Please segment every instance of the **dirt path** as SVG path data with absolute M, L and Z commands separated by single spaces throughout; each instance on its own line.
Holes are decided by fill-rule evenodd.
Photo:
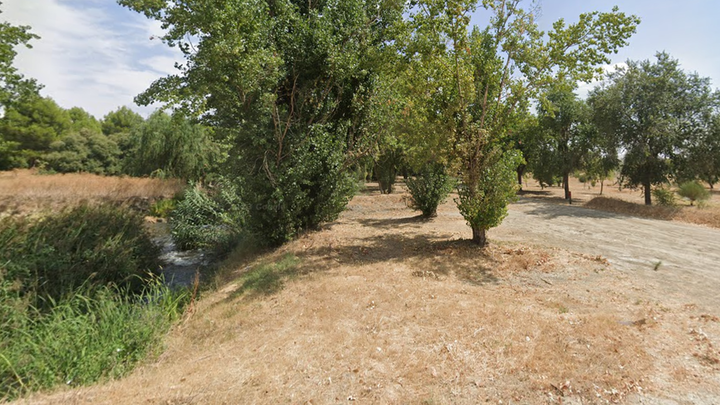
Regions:
M 540 246 L 561 248 L 592 255 L 601 255 L 609 260 L 614 267 L 629 274 L 656 288 L 655 295 L 685 303 L 691 303 L 715 310 L 720 309 L 720 295 L 717 290 L 720 285 L 720 230 L 682 223 L 639 218 L 576 207 L 542 202 L 525 198 L 511 206 L 509 215 L 500 226 L 489 233 L 491 238 L 536 244 Z

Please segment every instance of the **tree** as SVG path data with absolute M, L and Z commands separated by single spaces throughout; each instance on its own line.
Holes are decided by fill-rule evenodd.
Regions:
M 130 175 L 145 176 L 160 174 L 164 176 L 194 180 L 203 179 L 220 157 L 220 150 L 217 144 L 213 141 L 210 129 L 198 124 L 194 124 L 180 114 L 171 116 L 162 111 L 156 111 L 143 123 L 135 127 L 131 135 L 132 150 L 125 158 L 126 169 Z
M 565 193 L 565 199 L 570 199 L 569 177 L 572 172 L 581 169 L 587 157 L 589 149 L 589 135 L 592 128 L 588 128 L 589 111 L 584 101 L 580 100 L 574 92 L 575 83 L 560 83 L 556 84 L 547 91 L 538 107 L 540 141 L 543 156 L 540 161 L 550 162 L 549 171 L 553 177 L 557 176 L 562 177 Z
M 5 142 L 15 143 L 18 155 L 14 163 L 23 166 L 34 164 L 39 156 L 50 148 L 50 144 L 58 140 L 70 130 L 72 123 L 68 112 L 56 104 L 52 99 L 43 97 L 35 93 L 24 95 L 6 108 L 4 116 L 0 120 L 0 133 Z
M 101 133 L 102 128 L 100 122 L 93 116 L 89 113 L 83 109 L 79 107 L 74 107 L 67 110 L 71 122 L 70 127 L 70 131 L 78 132 L 83 129 L 87 129 L 96 133 Z
M 696 179 L 699 179 L 707 183 L 712 190 L 715 184 L 720 180 L 720 114 L 716 113 L 712 118 L 712 122 L 702 134 L 688 141 L 682 152 L 682 156 L 678 164 L 679 172 L 677 176 L 680 181 Z
M 296 0 L 260 1 L 240 0 L 232 1 L 184 2 L 179 6 L 164 1 L 120 0 L 122 4 L 162 22 L 169 29 L 163 40 L 184 52 L 186 60 L 178 74 L 158 80 L 136 100 L 143 105 L 157 100 L 173 105 L 195 116 L 199 116 L 232 146 L 228 166 L 239 183 L 249 210 L 249 228 L 270 244 L 283 243 L 301 231 L 337 217 L 352 195 L 354 184 L 351 168 L 364 151 L 369 137 L 367 121 L 371 99 L 377 87 L 378 68 L 391 47 L 394 27 L 402 18 L 403 4 L 402 0 L 334 0 L 311 2 Z
M 45 164 L 47 169 L 62 173 L 77 172 L 86 172 L 104 175 L 114 175 L 120 173 L 120 151 L 116 143 L 111 139 L 99 132 L 89 128 L 83 128 L 78 131 L 71 132 L 61 139 L 50 144 L 50 151 L 41 157 Z
M 611 74 L 609 84 L 596 88 L 588 98 L 594 110 L 595 120 L 603 135 L 612 139 L 625 151 L 620 176 L 627 187 L 643 187 L 646 206 L 652 204 L 651 186 L 668 182 L 669 176 L 676 174 L 677 157 L 686 145 L 706 131 L 712 113 L 717 103 L 717 96 L 713 94 L 708 78 L 702 78 L 696 73 L 688 74 L 681 70 L 678 62 L 665 53 L 657 53 L 655 64 L 648 60 L 638 62 L 628 61 L 628 67 Z
M 107 136 L 119 133 L 129 133 L 132 129 L 141 124 L 144 120 L 143 117 L 124 105 L 116 110 L 111 112 L 104 116 L 101 124 L 102 126 L 102 132 Z
M 0 24 L 0 107 L 7 108 L 8 105 L 20 95 L 29 92 L 35 92 L 39 90 L 39 87 L 34 80 L 24 79 L 23 75 L 19 73 L 13 65 L 13 61 L 17 54 L 15 48 L 21 45 L 31 48 L 30 41 L 40 37 L 30 32 L 30 27 L 26 26 L 14 26 L 5 21 Z M 2 2 L 0 2 L 0 7 L 2 6 Z
M 461 195 L 458 203 L 473 232 L 473 241 L 483 247 L 486 243 L 486 231 L 499 223 L 505 214 L 508 201 L 514 196 L 515 188 L 510 185 L 497 185 L 496 181 L 506 181 L 508 163 L 520 165 L 517 154 L 503 151 L 510 142 L 509 136 L 520 123 L 530 99 L 551 83 L 568 80 L 589 80 L 598 74 L 600 64 L 609 62 L 606 55 L 625 45 L 639 21 L 636 16 L 627 16 L 615 9 L 610 13 L 595 12 L 582 14 L 577 23 L 566 26 L 563 20 L 556 22 L 547 37 L 537 28 L 534 12 L 521 9 L 519 0 L 485 0 L 481 6 L 490 14 L 490 24 L 483 29 L 476 27 L 469 31 L 470 13 L 475 10 L 478 1 L 462 0 L 425 0 L 420 2 L 412 14 L 414 34 L 407 50 L 409 60 L 416 60 L 437 84 L 434 89 L 417 92 L 431 106 L 427 119 L 446 129 L 441 134 L 445 144 L 439 149 L 448 151 L 454 168 L 462 177 Z

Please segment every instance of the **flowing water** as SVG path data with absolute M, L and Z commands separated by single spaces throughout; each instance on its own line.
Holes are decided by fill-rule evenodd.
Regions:
M 201 250 L 193 250 L 183 251 L 178 249 L 171 236 L 170 231 L 169 224 L 165 223 L 147 223 L 154 243 L 161 247 L 161 254 L 160 258 L 163 262 L 162 271 L 166 284 L 172 287 L 183 287 L 192 285 L 196 276 L 204 266 L 210 265 L 210 258 L 208 254 Z

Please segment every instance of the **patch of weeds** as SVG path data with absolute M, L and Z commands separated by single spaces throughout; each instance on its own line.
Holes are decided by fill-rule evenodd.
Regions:
M 169 218 L 172 213 L 176 207 L 177 203 L 177 200 L 173 198 L 174 199 L 162 199 L 155 202 L 150 206 L 150 214 L 155 217 L 165 218 Z
M 242 276 L 242 284 L 234 294 L 235 297 L 241 295 L 246 292 L 269 295 L 280 291 L 284 285 L 284 280 L 297 275 L 297 267 L 300 263 L 300 259 L 290 253 L 286 253 L 279 261 L 272 263 L 263 263 L 259 264 Z

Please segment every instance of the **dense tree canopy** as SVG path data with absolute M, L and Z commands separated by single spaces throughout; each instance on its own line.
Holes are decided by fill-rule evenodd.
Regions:
M 282 243 L 302 229 L 311 228 L 326 220 L 335 218 L 344 207 L 351 195 L 353 184 L 349 169 L 367 135 L 367 106 L 376 86 L 376 67 L 382 63 L 383 50 L 393 38 L 392 29 L 401 16 L 404 2 L 383 0 L 334 0 L 313 2 L 284 0 L 270 2 L 246 0 L 172 3 L 163 1 L 120 0 L 120 3 L 161 21 L 169 30 L 163 39 L 171 45 L 177 45 L 185 54 L 186 60 L 179 74 L 159 80 L 137 100 L 141 103 L 164 101 L 202 117 L 233 145 L 230 166 L 242 185 L 243 195 L 249 207 L 250 227 L 270 243 Z
M 178 114 L 172 116 L 162 111 L 156 111 L 143 123 L 134 127 L 130 136 L 132 149 L 125 162 L 127 172 L 133 175 L 140 176 L 159 175 L 163 177 L 175 177 L 192 180 L 203 179 L 211 170 L 215 169 L 214 165 L 220 158 L 220 151 L 217 145 L 213 142 L 210 129 L 198 124 L 194 124 L 184 117 Z
M 621 176 L 626 186 L 643 188 L 646 204 L 651 205 L 651 186 L 669 181 L 669 177 L 677 174 L 676 166 L 680 153 L 704 134 L 708 133 L 712 115 L 717 107 L 718 96 L 711 89 L 709 79 L 701 77 L 695 73 L 687 73 L 680 69 L 678 62 L 665 53 L 657 53 L 655 63 L 648 60 L 638 62 L 628 61 L 628 67 L 610 75 L 610 83 L 593 91 L 588 99 L 595 111 L 595 121 L 605 137 L 610 139 L 624 151 Z
M 58 140 L 70 130 L 72 123 L 69 113 L 51 99 L 42 97 L 35 93 L 24 95 L 6 108 L 3 116 L 0 120 L 0 134 L 5 142 L 14 143 L 15 164 L 21 166 L 33 165 L 42 152 L 49 149 L 50 144 Z

